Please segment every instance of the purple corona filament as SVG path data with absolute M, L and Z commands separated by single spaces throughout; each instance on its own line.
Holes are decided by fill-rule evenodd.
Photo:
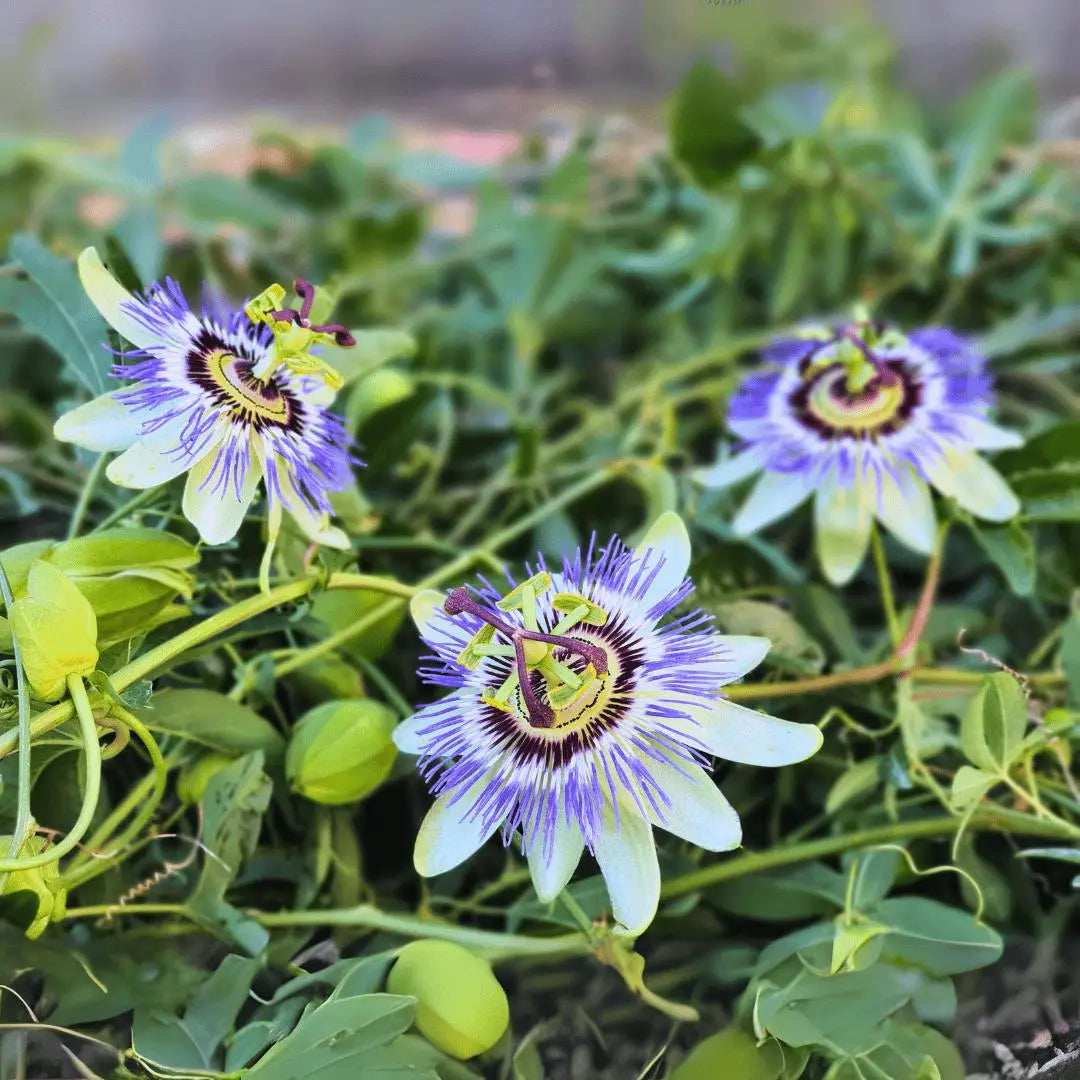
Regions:
M 271 312 L 274 319 L 278 321 L 296 324 L 315 333 L 324 333 L 333 336 L 337 345 L 341 347 L 350 347 L 355 345 L 355 339 L 345 326 L 337 323 L 311 324 L 309 317 L 315 294 L 315 286 L 305 279 L 295 279 L 294 284 L 294 291 L 301 300 L 301 307 L 299 311 L 291 308 L 282 309 Z

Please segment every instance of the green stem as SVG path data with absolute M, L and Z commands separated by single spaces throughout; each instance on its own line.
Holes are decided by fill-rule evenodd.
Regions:
M 602 469 L 571 487 L 489 538 L 479 550 L 467 552 L 424 579 L 408 594 L 436 586 L 460 577 L 486 552 L 497 550 L 560 508 L 609 481 L 614 474 L 613 468 Z M 332 652 L 395 613 L 400 604 L 399 600 L 388 600 L 353 623 L 289 657 L 275 666 L 274 674 L 279 677 L 291 673 L 311 661 Z
M 72 539 L 77 536 L 101 475 L 104 470 L 107 454 L 99 454 L 98 458 L 87 475 L 81 489 L 70 519 L 67 535 L 68 540 Z
M 190 627 L 181 633 L 138 657 L 114 673 L 109 680 L 118 694 L 184 652 L 237 625 L 276 606 L 294 601 L 307 594 L 314 585 L 313 579 L 304 579 L 279 586 L 268 593 L 252 596 Z M 76 711 L 72 700 L 66 700 L 36 715 L 31 722 L 31 737 L 37 738 L 70 719 Z M 10 753 L 16 739 L 10 731 L 0 735 L 0 759 Z
M 11 839 L 5 858 L 16 861 L 32 825 L 30 801 L 31 785 L 31 737 L 29 693 L 22 661 L 18 638 L 12 634 L 12 649 L 16 675 L 18 722 L 16 733 L 18 751 L 17 770 L 16 812 Z M 0 590 L 5 606 L 5 612 L 10 620 L 13 597 L 4 567 L 0 563 Z M 6 881 L 6 872 L 0 875 L 0 891 Z
M 112 839 L 112 845 L 122 853 L 131 840 L 138 835 L 155 814 L 165 793 L 168 773 L 168 765 L 150 731 L 134 716 L 114 701 L 110 712 L 123 722 L 142 742 L 151 760 L 154 770 L 134 787 L 87 841 L 85 848 L 64 871 L 60 881 L 66 888 L 71 889 L 105 872 L 119 861 L 117 856 L 103 857 L 94 854 L 102 850 L 119 825 L 130 813 L 136 813 L 121 834 Z
M 710 865 L 672 879 L 661 886 L 661 897 L 669 898 L 700 890 L 724 881 L 781 867 L 831 856 L 850 850 L 914 839 L 949 835 L 960 827 L 961 819 L 952 815 L 920 819 L 868 828 L 762 852 L 750 853 Z M 968 827 L 986 830 L 999 830 L 1017 834 L 1062 839 L 1075 837 L 1055 823 L 998 807 L 975 813 Z
M 247 914 L 269 929 L 285 927 L 354 927 L 391 933 L 410 938 L 424 938 L 451 941 L 483 952 L 490 960 L 505 960 L 515 958 L 542 958 L 549 959 L 588 954 L 591 944 L 584 934 L 570 934 L 548 937 L 532 937 L 459 926 L 412 916 L 384 912 L 371 905 L 359 905 L 353 908 L 300 911 L 268 912 L 249 910 Z M 65 919 L 152 915 L 167 915 L 191 918 L 190 910 L 183 904 L 146 903 L 126 905 L 97 905 L 68 909 Z
M 67 680 L 68 689 L 78 719 L 85 757 L 86 771 L 86 784 L 79 814 L 75 823 L 70 830 L 59 842 L 40 854 L 21 858 L 9 858 L 0 860 L 0 871 L 21 871 L 52 864 L 74 849 L 90 827 L 97 805 L 100 792 L 101 774 L 101 754 L 94 717 L 82 679 L 79 675 L 68 675 Z
M 871 547 L 880 589 L 881 599 L 892 648 L 896 649 L 900 643 L 901 637 L 891 578 L 886 560 L 883 542 L 876 521 L 872 521 L 870 535 Z
M 147 488 L 140 491 L 120 507 L 111 513 L 97 526 L 98 530 L 102 530 L 111 526 L 135 510 L 152 501 L 158 492 L 158 488 Z

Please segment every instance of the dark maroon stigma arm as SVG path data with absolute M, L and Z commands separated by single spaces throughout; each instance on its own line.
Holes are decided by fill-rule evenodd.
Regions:
M 462 586 L 454 589 L 448 594 L 444 603 L 444 610 L 448 615 L 453 616 L 466 612 L 474 615 L 486 623 L 493 626 L 507 637 L 513 639 L 518 629 L 499 617 L 473 599 L 466 588 Z
M 296 279 L 294 282 L 294 291 L 301 300 L 302 304 L 299 314 L 301 323 L 306 326 L 313 302 L 315 293 L 315 288 L 313 284 L 305 279 Z
M 608 666 L 606 650 L 598 646 L 561 635 L 553 635 L 527 630 L 519 630 L 520 636 L 527 640 L 532 640 L 560 646 L 570 652 L 582 656 L 587 662 L 591 663 L 598 674 L 603 675 L 608 673 Z
M 550 705 L 539 698 L 533 686 L 524 648 L 524 639 L 519 635 L 515 635 L 513 639 L 518 679 L 522 695 L 531 722 L 535 727 L 550 728 L 554 723 L 555 715 Z
M 356 343 L 353 335 L 341 324 L 318 324 L 307 327 L 315 332 L 332 334 L 337 345 L 341 347 L 351 347 Z

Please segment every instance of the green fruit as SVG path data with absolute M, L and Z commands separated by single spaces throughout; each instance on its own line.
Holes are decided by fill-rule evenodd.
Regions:
M 437 1048 L 458 1059 L 468 1059 L 486 1051 L 497 1043 L 509 1026 L 509 1008 L 506 995 L 487 962 L 454 943 L 435 940 L 419 940 L 402 947 L 387 980 L 388 993 L 414 996 L 417 1000 L 416 1027 Z
M 202 756 L 182 770 L 177 781 L 177 794 L 184 804 L 195 804 L 201 802 L 210 781 L 217 772 L 231 764 L 236 759 L 222 753 L 212 752 Z
M 63 918 L 66 910 L 67 891 L 59 883 L 60 870 L 58 861 L 23 871 L 13 871 L 2 876 L 3 884 L 0 895 L 24 902 L 19 908 L 23 913 L 30 912 L 29 920 L 24 926 L 25 936 L 32 940 L 40 936 L 51 921 L 57 921 Z M 20 856 L 28 857 L 37 855 L 44 851 L 47 843 L 45 837 L 34 837 L 27 839 L 22 845 Z M 0 836 L 0 852 L 5 855 L 12 839 L 11 834 Z
M 293 790 L 313 801 L 326 805 L 338 805 L 363 799 L 381 785 L 389 773 L 397 753 L 391 735 L 396 723 L 395 715 L 388 707 L 370 699 L 350 699 L 324 703 L 310 710 L 300 719 L 291 736 L 286 756 L 286 774 Z

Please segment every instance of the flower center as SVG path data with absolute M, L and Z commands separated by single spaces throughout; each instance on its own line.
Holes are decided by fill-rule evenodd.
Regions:
M 281 426 L 288 425 L 291 412 L 290 401 L 273 381 L 256 380 L 251 374 L 252 362 L 236 356 L 223 349 L 216 349 L 205 357 L 207 376 L 229 400 L 236 411 L 251 419 L 258 419 Z
M 451 591 L 443 608 L 452 616 L 466 612 L 480 618 L 485 625 L 474 635 L 458 659 L 465 668 L 475 668 L 486 655 L 512 658 L 511 673 L 499 687 L 485 690 L 482 701 L 502 711 L 513 712 L 515 694 L 532 728 L 562 730 L 581 721 L 587 711 L 591 712 L 612 676 L 609 650 L 595 642 L 566 633 L 572 628 L 586 625 L 601 626 L 607 621 L 607 613 L 584 597 L 568 593 L 556 593 L 551 599 L 552 606 L 562 617 L 547 633 L 538 629 L 537 599 L 551 590 L 551 577 L 544 571 L 521 584 L 497 602 L 493 611 L 472 598 L 464 586 Z M 522 626 L 508 620 L 503 613 L 521 612 Z
M 803 384 L 792 394 L 790 401 L 795 416 L 806 426 L 826 438 L 872 438 L 893 433 L 901 428 L 921 401 L 922 389 L 913 369 L 902 359 L 880 357 L 853 328 L 844 328 L 821 351 L 803 364 Z

